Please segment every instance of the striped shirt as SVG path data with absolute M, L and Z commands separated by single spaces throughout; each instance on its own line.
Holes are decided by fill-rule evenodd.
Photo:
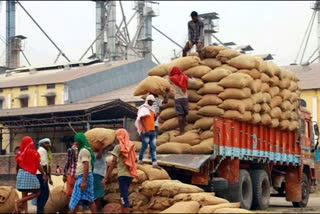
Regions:
M 204 32 L 204 25 L 202 21 L 198 20 L 197 22 L 189 21 L 188 24 L 188 40 L 194 43 L 200 42 L 199 41 L 203 43 L 204 41 L 203 30 Z
M 73 146 L 67 150 L 67 161 L 64 170 L 64 175 L 71 174 L 69 175 L 74 176 L 76 175 L 76 171 L 78 155 L 78 148 L 75 146 Z

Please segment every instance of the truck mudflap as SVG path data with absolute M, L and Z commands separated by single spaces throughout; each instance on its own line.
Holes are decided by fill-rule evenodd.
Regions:
M 160 154 L 162 155 L 157 155 L 157 161 L 160 166 L 173 167 L 179 169 L 187 170 L 189 171 L 196 172 L 200 172 L 200 169 L 203 164 L 213 156 L 211 155 L 191 154 Z M 143 161 L 149 163 L 151 163 L 151 159 L 147 158 L 144 158 Z

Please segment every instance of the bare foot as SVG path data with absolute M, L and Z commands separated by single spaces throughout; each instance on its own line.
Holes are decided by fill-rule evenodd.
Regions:
M 16 201 L 15 199 L 14 208 L 14 209 L 12 213 L 19 213 L 19 199 L 17 199 Z

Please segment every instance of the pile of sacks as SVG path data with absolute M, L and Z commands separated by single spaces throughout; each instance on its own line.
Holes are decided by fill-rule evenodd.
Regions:
M 299 80 L 295 74 L 259 57 L 250 56 L 222 46 L 206 46 L 201 53 L 202 60 L 196 56 L 189 56 L 176 59 L 167 64 L 162 64 L 155 67 L 148 72 L 149 76 L 138 85 L 134 93 L 137 96 L 143 96 L 150 92 L 163 96 L 166 88 L 170 88 L 170 99 L 161 112 L 159 118 L 160 125 L 159 129 L 162 134 L 157 139 L 157 153 L 171 153 L 180 154 L 184 153 L 198 154 L 211 153 L 213 144 L 213 117 L 222 117 L 239 121 L 243 121 L 255 124 L 260 124 L 283 130 L 293 131 L 298 128 L 298 122 L 299 114 L 297 106 L 298 106 L 299 89 L 297 83 Z M 174 107 L 174 100 L 173 89 L 168 80 L 168 76 L 169 72 L 173 66 L 178 66 L 185 74 L 190 75 L 196 79 L 196 83 L 188 85 L 189 109 L 189 114 L 187 119 L 186 134 L 175 138 L 178 127 L 178 121 Z
M 250 211 L 239 209 L 241 203 L 230 203 L 226 200 L 221 198 L 215 197 L 213 193 L 206 193 L 200 188 L 196 186 L 183 183 L 177 180 L 170 180 L 169 176 L 165 170 L 153 168 L 151 165 L 138 165 L 138 178 L 134 178 L 129 190 L 129 200 L 132 207 L 132 213 L 223 213 L 228 212 L 226 213 L 250 212 Z M 105 207 L 105 212 L 111 212 L 107 207 L 118 207 L 115 205 L 120 204 L 120 196 L 116 179 L 117 170 L 115 169 L 112 173 L 111 179 L 108 182 L 105 189 L 106 192 L 105 199 L 108 203 Z
M 15 205 L 15 201 L 20 199 L 17 191 L 15 188 L 8 186 L 0 186 L 0 213 L 12 213 L 14 210 Z

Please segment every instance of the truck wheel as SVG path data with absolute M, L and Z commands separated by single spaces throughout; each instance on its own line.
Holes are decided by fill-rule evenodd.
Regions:
M 270 193 L 270 183 L 268 175 L 266 171 L 264 170 L 252 170 L 251 172 L 251 176 L 253 187 L 253 197 L 252 208 L 255 209 L 265 210 L 269 207 Z
M 240 169 L 239 172 L 239 196 L 241 208 L 248 209 L 252 208 L 251 207 L 253 196 L 252 187 L 252 183 L 250 175 L 248 171 L 244 169 Z
M 304 173 L 303 172 L 301 186 L 302 201 L 300 202 L 292 202 L 293 206 L 296 207 L 306 207 L 308 202 L 310 191 L 310 187 L 308 178 L 306 174 Z

